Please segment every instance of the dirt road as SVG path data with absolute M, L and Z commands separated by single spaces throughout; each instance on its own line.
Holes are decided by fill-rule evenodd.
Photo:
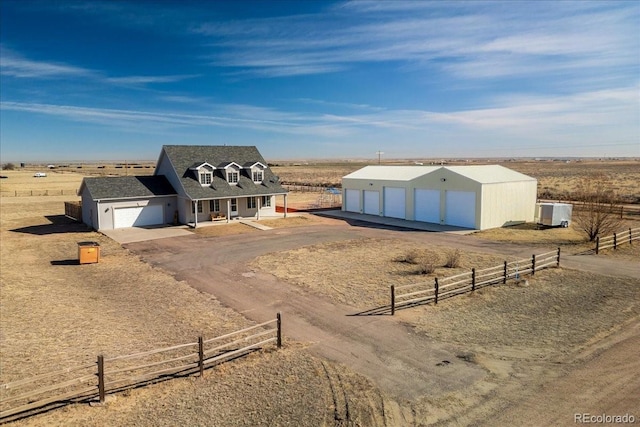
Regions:
M 321 227 L 314 230 L 277 231 L 269 236 L 257 234 L 219 238 L 185 237 L 130 244 L 128 248 L 140 254 L 147 261 L 174 273 L 178 279 L 185 280 L 197 289 L 215 295 L 218 300 L 253 320 L 260 322 L 271 319 L 277 311 L 282 312 L 285 336 L 309 344 L 313 353 L 345 365 L 375 381 L 378 386 L 396 399 L 411 399 L 428 394 L 435 395 L 459 389 L 471 384 L 487 374 L 477 366 L 460 360 L 453 349 L 412 332 L 409 328 L 384 316 L 354 316 L 359 310 L 330 302 L 321 296 L 304 292 L 267 274 L 251 272 L 245 265 L 257 255 L 279 249 L 289 249 L 303 245 L 325 241 L 361 237 L 359 230 L 341 227 L 325 228 Z

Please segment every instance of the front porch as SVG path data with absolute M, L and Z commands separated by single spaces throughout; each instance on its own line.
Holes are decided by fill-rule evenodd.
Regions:
M 186 200 L 189 214 L 186 222 L 189 226 L 194 228 L 205 225 L 212 225 L 216 223 L 228 223 L 233 221 L 250 220 L 257 220 L 269 218 L 287 218 L 287 194 L 279 194 L 277 195 L 270 195 L 199 200 Z M 276 202 L 275 197 L 282 195 L 285 208 L 282 213 L 276 212 Z

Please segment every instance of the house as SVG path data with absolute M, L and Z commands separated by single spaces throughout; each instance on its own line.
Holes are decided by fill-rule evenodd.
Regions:
M 473 165 L 469 166 L 367 166 L 343 177 L 342 182 L 344 211 L 475 229 L 488 229 L 516 223 L 529 222 L 534 220 L 537 191 L 537 183 L 536 179 L 498 165 Z
M 176 223 L 187 224 L 197 227 L 199 223 L 222 220 L 227 222 L 236 218 L 255 218 L 276 215 L 275 196 L 283 195 L 286 215 L 286 190 L 280 185 L 279 180 L 272 172 L 255 146 L 201 146 L 167 145 L 162 147 L 153 176 L 89 177 L 84 179 L 79 191 L 82 198 L 82 221 L 97 230 Z

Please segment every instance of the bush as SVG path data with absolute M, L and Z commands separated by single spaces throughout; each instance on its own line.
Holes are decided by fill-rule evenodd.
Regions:
M 2 166 L 3 171 L 4 170 L 15 170 L 16 168 L 16 166 L 12 163 L 7 163 Z
M 418 266 L 417 274 L 430 274 L 434 272 L 440 261 L 438 254 L 434 252 L 426 251 L 420 258 L 418 263 L 419 267 Z
M 446 251 L 445 255 L 446 259 L 445 262 L 445 266 L 448 268 L 456 268 L 460 266 L 461 251 L 458 249 L 450 250 Z
M 416 264 L 418 263 L 419 253 L 417 250 L 413 249 L 406 253 L 396 258 L 395 261 L 405 263 L 412 264 Z

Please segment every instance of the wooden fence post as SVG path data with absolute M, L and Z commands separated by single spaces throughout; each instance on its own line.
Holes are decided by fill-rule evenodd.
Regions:
M 561 249 L 562 248 L 558 247 L 557 252 L 557 265 L 555 266 L 559 267 L 560 265 L 560 261 Z
M 435 281 L 435 297 L 434 302 L 437 306 L 438 300 L 438 294 L 439 288 L 438 279 L 436 276 Z
M 202 336 L 198 336 L 198 342 L 199 350 L 198 348 L 199 362 L 199 367 L 200 377 L 203 377 L 204 371 L 204 341 Z
M 632 242 L 632 228 L 629 228 L 629 243 L 631 246 Z
M 472 268 L 472 291 L 475 291 L 476 277 L 476 273 L 475 268 Z
M 105 391 L 104 368 L 104 356 L 100 354 L 97 358 L 98 376 L 98 381 L 99 403 L 105 403 Z
M 503 280 L 503 284 L 506 284 L 507 280 L 508 271 L 507 264 L 508 264 L 507 261 L 504 261 L 504 265 Z
M 392 284 L 390 288 L 391 296 L 391 315 L 393 316 L 395 313 L 395 286 L 393 285 Z
M 533 254 L 532 257 L 532 268 L 531 275 L 533 275 L 535 274 L 536 262 L 535 254 Z
M 599 254 L 599 236 L 597 236 L 596 239 L 596 246 L 595 251 L 596 255 Z
M 281 314 L 279 311 L 277 314 L 277 348 L 281 348 L 282 346 L 282 323 Z
M 613 233 L 613 245 L 614 243 L 613 248 L 616 249 L 617 249 L 617 234 L 615 233 Z

